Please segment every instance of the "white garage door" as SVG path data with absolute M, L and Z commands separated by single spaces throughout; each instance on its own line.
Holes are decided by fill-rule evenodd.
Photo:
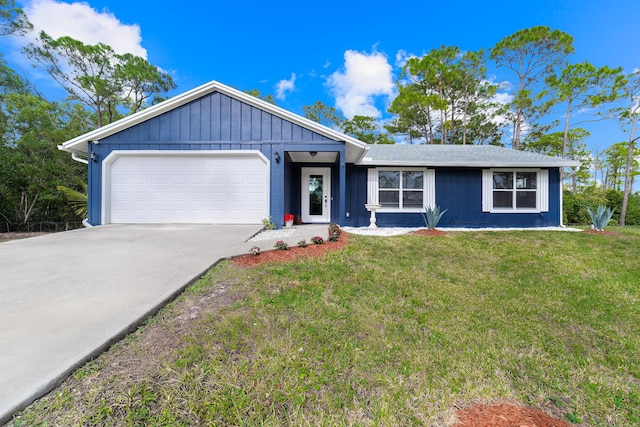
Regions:
M 122 151 L 111 153 L 103 164 L 103 173 L 106 181 L 103 190 L 106 198 L 103 202 L 103 223 L 191 223 L 214 224 L 260 224 L 261 220 L 269 216 L 269 172 L 268 161 L 261 153 L 254 151 L 186 152 L 177 151 L 133 152 Z

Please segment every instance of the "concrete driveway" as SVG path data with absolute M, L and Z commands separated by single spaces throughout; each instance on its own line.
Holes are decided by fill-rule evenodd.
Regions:
M 102 351 L 179 293 L 189 284 L 222 258 L 247 252 L 251 246 L 243 242 L 261 230 L 260 226 L 158 225 L 110 225 L 0 243 L 0 425 L 10 420 L 12 414 L 48 392 L 79 366 Z

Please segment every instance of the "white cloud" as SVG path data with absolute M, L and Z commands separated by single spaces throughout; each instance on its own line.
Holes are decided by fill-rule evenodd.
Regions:
M 363 53 L 351 50 L 347 50 L 344 55 L 345 63 L 343 72 L 337 71 L 327 78 L 327 84 L 336 100 L 335 105 L 347 118 L 351 118 L 355 115 L 363 115 L 377 118 L 381 117 L 381 113 L 375 104 L 375 97 L 379 96 L 392 97 L 394 93 L 394 88 L 392 68 L 385 55 L 374 50 L 371 54 Z
M 32 0 L 23 7 L 34 28 L 33 38 L 43 30 L 54 38 L 68 36 L 81 41 L 86 44 L 94 45 L 98 43 L 103 43 L 112 47 L 117 54 L 130 53 L 147 59 L 147 51 L 141 45 L 142 40 L 140 28 L 137 24 L 128 25 L 123 23 L 112 13 L 107 10 L 98 11 L 85 2 L 66 3 L 54 0 Z
M 396 66 L 400 68 L 404 67 L 410 58 L 416 57 L 416 55 L 414 54 L 409 53 L 402 49 L 396 53 L 395 64 Z
M 276 98 L 281 100 L 285 99 L 287 92 L 292 92 L 295 88 L 296 73 L 292 73 L 289 80 L 284 79 L 279 81 L 276 85 Z

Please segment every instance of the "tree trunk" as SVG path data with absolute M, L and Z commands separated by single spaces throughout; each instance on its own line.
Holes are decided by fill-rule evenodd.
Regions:
M 29 204 L 28 200 L 28 196 L 25 190 L 22 193 L 21 202 L 24 215 L 23 221 L 23 225 L 26 225 L 34 207 L 36 202 L 38 199 L 39 195 L 39 191 L 38 191 L 30 204 Z
M 625 226 L 626 215 L 627 211 L 629 195 L 631 191 L 631 170 L 633 161 L 634 145 L 634 141 L 639 138 L 634 138 L 636 119 L 633 119 L 630 134 L 627 155 L 624 184 L 624 188 L 622 205 L 620 214 L 619 225 L 621 226 Z
M 512 147 L 515 151 L 520 149 L 520 139 L 521 127 L 522 113 L 522 109 L 519 108 L 516 113 L 516 116 L 514 122 L 514 133 L 512 141 Z

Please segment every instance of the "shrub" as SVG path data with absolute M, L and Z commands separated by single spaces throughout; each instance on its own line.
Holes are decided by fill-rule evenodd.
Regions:
M 324 242 L 323 238 L 319 236 L 314 236 L 316 237 L 312 237 L 311 240 L 314 244 L 323 244 Z
M 341 231 L 340 227 L 336 224 L 335 223 L 331 223 L 329 227 L 329 236 L 328 240 L 333 242 L 338 240 L 338 239 L 340 235 Z
M 268 218 L 262 219 L 262 221 L 264 229 L 268 230 L 272 230 L 275 229 L 276 225 L 274 224 L 271 216 Z
M 590 206 L 606 205 L 611 206 L 607 201 L 604 190 L 593 187 L 589 187 L 582 190 L 578 193 L 574 194 L 569 191 L 564 191 L 563 196 L 563 223 L 568 225 L 573 224 L 589 224 L 591 220 L 586 209 Z
M 307 243 L 305 239 L 304 239 L 300 241 L 299 241 L 297 245 L 299 247 L 303 248 L 307 247 Z
M 288 244 L 281 240 L 278 240 L 274 245 L 274 247 L 278 250 L 287 250 L 288 248 Z

